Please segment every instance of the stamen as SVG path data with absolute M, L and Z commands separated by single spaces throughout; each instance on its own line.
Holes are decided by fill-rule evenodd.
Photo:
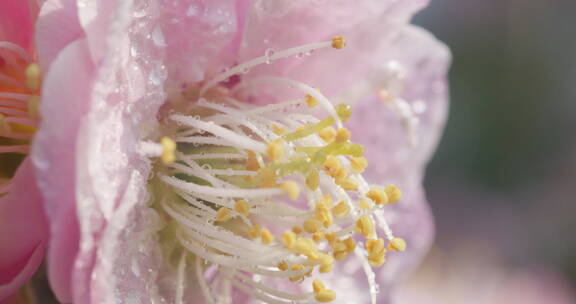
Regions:
M 40 79 L 41 73 L 39 65 L 35 63 L 30 63 L 32 64 L 29 64 L 25 71 L 26 77 L 26 83 L 28 87 L 29 88 L 34 91 L 38 90 L 40 87 Z
M 405 251 L 406 247 L 406 242 L 401 238 L 396 237 L 391 240 L 388 245 L 388 249 L 392 251 Z
M 291 79 L 275 77 L 263 77 L 243 81 L 230 90 L 219 90 L 219 95 L 205 94 L 185 110 L 197 115 L 169 114 L 164 133 L 175 139 L 156 142 L 142 142 L 141 147 L 143 155 L 158 158 L 166 165 L 153 178 L 160 193 L 175 193 L 159 201 L 160 209 L 174 223 L 167 232 L 173 234 L 184 250 L 218 269 L 217 277 L 210 282 L 199 277 L 202 292 L 209 301 L 229 299 L 229 286 L 235 287 L 256 299 L 270 303 L 298 304 L 336 301 L 336 293 L 326 288 L 321 281 L 313 281 L 313 293 L 289 294 L 267 285 L 267 281 L 256 277 L 279 278 L 298 284 L 316 272 L 325 273 L 334 270 L 334 263 L 351 257 L 353 251 L 361 262 L 371 288 L 370 293 L 375 304 L 374 280 L 370 265 L 375 267 L 384 264 L 385 243 L 379 234 L 383 231 L 389 250 L 405 250 L 405 243 L 394 237 L 383 216 L 384 205 L 401 199 L 401 191 L 392 185 L 382 188 L 370 188 L 362 175 L 368 164 L 362 146 L 353 142 L 350 131 L 343 126 L 352 113 L 349 105 L 335 106 L 317 89 Z M 243 90 L 261 84 L 281 85 L 298 91 L 302 98 L 262 107 L 255 107 L 236 99 Z M 298 47 L 241 64 L 207 82 L 199 91 L 203 93 L 224 79 L 240 71 L 262 63 L 266 59 L 281 58 Z M 318 46 L 341 48 L 346 44 L 342 38 L 337 37 Z M 316 105 L 324 111 L 325 119 L 321 120 L 307 112 Z M 364 236 L 365 242 L 356 243 L 354 232 Z M 197 276 L 201 276 L 204 267 L 197 265 Z M 374 219 L 381 230 L 376 231 Z M 212 297 L 221 292 L 223 297 Z
M 313 51 L 316 50 L 329 47 L 333 47 L 339 49 L 345 45 L 343 37 L 339 36 L 330 41 L 309 44 L 292 48 L 277 52 L 270 53 L 270 50 L 264 56 L 256 58 L 231 68 L 215 77 L 202 86 L 200 90 L 200 96 L 204 95 L 208 89 L 234 75 L 237 75 L 249 70 L 254 67 L 264 64 L 269 64 L 278 59 L 284 58 Z

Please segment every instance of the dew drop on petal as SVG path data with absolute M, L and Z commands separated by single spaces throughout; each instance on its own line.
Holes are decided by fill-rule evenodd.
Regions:
M 266 63 L 269 64 L 271 63 L 272 57 L 275 53 L 275 50 L 271 48 L 269 48 L 265 50 Z

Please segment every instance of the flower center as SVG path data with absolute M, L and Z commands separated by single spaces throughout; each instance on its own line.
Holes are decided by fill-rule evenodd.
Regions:
M 235 288 L 266 303 L 296 303 L 333 302 L 337 295 L 318 278 L 323 274 L 333 271 L 335 264 L 353 255 L 361 261 L 368 278 L 372 299 L 375 303 L 377 288 L 371 267 L 379 267 L 384 263 L 386 250 L 403 251 L 407 245 L 402 239 L 395 237 L 383 217 L 384 206 L 401 200 L 401 191 L 393 185 L 382 187 L 369 185 L 362 175 L 368 164 L 363 155 L 363 147 L 351 140 L 351 133 L 344 125 L 352 113 L 350 106 L 343 104 L 334 106 L 319 90 L 291 79 L 266 77 L 242 81 L 231 89 L 218 86 L 220 82 L 257 65 L 315 49 L 327 47 L 341 48 L 345 45 L 342 36 L 329 41 L 297 47 L 254 59 L 227 70 L 198 88 L 198 99 L 166 112 L 160 143 L 143 142 L 141 148 L 144 155 L 160 157 L 150 186 L 156 199 L 153 206 L 169 220 L 165 233 L 169 256 L 181 255 L 177 266 L 181 273 L 193 261 L 199 283 L 208 302 L 230 302 L 230 288 Z M 259 107 L 241 101 L 244 92 L 257 85 L 280 86 L 298 91 L 302 98 Z M 284 292 L 286 284 L 294 284 L 299 293 Z M 309 292 L 301 285 L 310 278 Z M 375 222 L 384 233 L 380 237 Z
M 28 53 L 18 45 L 4 41 L 0 41 L 0 164 L 0 196 L 4 195 L 9 192 L 10 184 L 10 179 L 25 155 L 29 152 L 31 140 L 37 127 L 38 116 L 39 91 L 41 83 L 40 71 L 38 65 L 34 63 Z

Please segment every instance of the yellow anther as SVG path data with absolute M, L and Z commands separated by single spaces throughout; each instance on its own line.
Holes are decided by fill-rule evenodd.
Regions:
M 321 207 L 330 209 L 333 205 L 333 199 L 331 195 L 329 194 L 324 194 L 320 200 L 316 203 L 317 206 L 321 206 Z
M 312 239 L 309 238 L 299 237 L 296 241 L 294 248 L 295 251 L 300 254 L 304 255 L 313 260 L 315 260 L 319 258 L 319 253 L 315 243 Z
M 338 236 L 334 233 L 326 233 L 325 236 L 326 240 L 330 243 L 332 243 L 336 241 L 337 237 Z
M 357 190 L 358 189 L 358 185 L 357 181 L 351 178 L 347 177 L 337 181 L 337 184 L 341 186 L 344 190 L 349 191 Z
M 288 249 L 293 249 L 295 245 L 296 241 L 296 235 L 294 232 L 290 231 L 289 231 L 282 234 L 282 240 L 284 244 L 284 247 Z
M 332 47 L 336 49 L 341 49 L 345 47 L 346 45 L 346 44 L 345 40 L 343 36 L 336 36 L 332 38 Z
M 331 255 L 325 254 L 321 254 L 319 260 L 320 264 L 319 271 L 321 273 L 325 273 L 329 272 L 333 269 L 334 259 Z
M 323 282 L 317 279 L 314 279 L 312 282 L 313 291 L 316 293 L 321 292 L 319 291 L 325 290 L 325 286 Z
M 267 155 L 269 159 L 275 162 L 281 160 L 284 156 L 284 141 L 278 139 L 272 141 L 268 143 L 266 151 Z
M 246 165 L 246 170 L 252 171 L 256 171 L 261 168 L 256 157 L 256 153 L 254 151 L 250 150 L 246 150 L 247 154 Z
M 305 103 L 311 108 L 315 107 L 318 103 L 317 99 L 312 96 L 313 95 L 307 94 L 305 97 Z
M 319 221 L 315 219 L 309 219 L 311 218 L 304 220 L 303 226 L 304 230 L 308 233 L 314 233 L 320 231 L 322 228 L 322 223 Z
M 347 257 L 350 252 L 348 251 L 348 247 L 343 241 L 339 240 L 335 240 L 335 241 L 331 243 L 331 245 L 333 249 L 333 257 L 338 261 L 342 260 Z
M 262 168 L 258 169 L 257 174 L 258 179 L 260 183 L 260 186 L 265 187 L 272 187 L 276 186 L 276 182 L 277 176 L 276 172 L 272 169 L 267 167 Z
M 292 265 L 291 270 L 294 271 L 298 271 L 304 269 L 304 265 L 300 264 L 294 264 L 296 265 Z
M 324 303 L 332 302 L 336 299 L 336 295 L 334 291 L 325 289 L 315 294 L 315 297 L 316 301 Z
M 322 232 L 316 232 L 312 234 L 312 239 L 317 243 L 321 241 L 324 237 L 324 233 Z
M 407 246 L 405 240 L 401 238 L 395 237 L 388 243 L 388 249 L 392 251 L 405 251 Z
M 236 212 L 242 215 L 247 216 L 249 215 L 249 204 L 244 200 L 240 199 L 235 202 L 234 208 Z
M 6 120 L 4 115 L 0 113 L 0 133 L 9 133 L 11 132 L 11 128 L 9 124 Z
M 323 204 L 317 204 L 315 210 L 315 218 L 319 221 L 327 228 L 331 226 L 333 222 L 333 218 L 331 213 L 329 209 Z
M 361 199 L 358 203 L 359 208 L 365 210 L 371 210 L 373 207 L 371 202 L 365 199 Z
M 374 224 L 371 218 L 367 215 L 363 215 L 356 221 L 356 225 L 358 232 L 360 232 L 363 236 L 367 238 L 371 238 L 373 237 L 375 232 L 374 228 Z
M 384 192 L 385 191 L 388 197 L 388 199 L 387 203 L 394 203 L 398 202 L 401 198 L 402 194 L 402 192 L 400 189 L 393 185 L 389 185 L 385 188 Z
M 314 190 L 313 191 L 317 189 L 319 185 L 319 174 L 317 170 L 315 169 L 311 169 L 306 178 L 306 184 L 310 190 Z
M 332 126 L 329 126 L 324 128 L 318 132 L 318 135 L 324 142 L 329 143 L 333 141 L 335 139 L 337 132 Z
M 343 242 L 346 247 L 348 253 L 352 253 L 355 249 L 356 248 L 356 244 L 352 238 L 350 237 L 346 239 Z
M 162 137 L 160 141 L 160 143 L 162 147 L 162 151 L 160 157 L 163 163 L 167 165 L 172 164 L 175 160 L 176 143 L 171 138 L 167 137 Z
M 27 104 L 28 112 L 31 118 L 37 118 L 39 113 L 39 108 L 40 98 L 38 95 L 34 95 L 28 100 Z
M 339 118 L 344 122 L 348 121 L 348 120 L 351 116 L 352 113 L 351 106 L 346 104 L 340 104 L 336 106 L 336 111 Z
M 336 157 L 332 156 L 328 156 L 324 162 L 323 167 L 327 174 L 335 178 L 338 176 L 340 171 L 341 171 L 342 167 L 340 160 Z
M 344 201 L 342 201 L 336 205 L 333 210 L 332 210 L 335 216 L 339 218 L 347 216 L 349 214 L 350 208 Z
M 215 217 L 215 221 L 220 222 L 224 222 L 228 221 L 231 217 L 232 213 L 230 209 L 225 207 L 221 207 L 217 212 Z
M 290 199 L 294 200 L 298 199 L 300 192 L 300 188 L 298 184 L 296 182 L 292 181 L 287 181 L 280 183 L 280 187 L 287 193 Z
M 262 229 L 261 231 L 261 235 L 262 243 L 265 244 L 270 244 L 274 241 L 274 237 L 270 232 L 270 231 L 266 229 Z
M 368 162 L 366 158 L 362 156 L 360 157 L 350 157 L 350 164 L 355 173 L 361 173 L 365 170 L 368 165 Z
M 277 125 L 272 125 L 272 127 L 271 128 L 273 133 L 280 136 L 281 134 L 282 136 L 285 132 L 285 129 Z
M 349 140 L 351 136 L 351 133 L 347 128 L 343 127 L 338 129 L 335 138 L 335 142 L 341 143 L 345 142 Z
M 248 229 L 248 233 L 249 237 L 253 238 L 254 239 L 261 237 L 262 227 L 258 225 L 254 225 Z
M 319 268 L 319 272 L 322 273 L 327 273 L 332 271 L 334 267 L 333 263 L 331 264 L 321 264 Z
M 381 189 L 379 189 L 373 188 L 366 193 L 366 196 L 371 199 L 374 203 L 378 205 L 387 203 L 388 201 L 388 197 L 385 191 Z
M 41 73 L 39 65 L 35 63 L 30 63 L 27 67 L 25 71 L 26 77 L 26 85 L 32 90 L 38 90 L 40 87 L 41 77 Z
M 303 231 L 301 227 L 296 226 L 292 228 L 292 232 L 293 232 L 297 235 L 301 234 Z
M 288 270 L 288 266 L 286 262 L 282 261 L 284 262 L 280 262 L 277 266 L 278 269 L 282 271 L 284 271 Z
M 385 261 L 385 256 L 386 250 L 384 247 L 384 240 L 380 239 L 372 239 L 366 241 L 366 248 L 368 255 L 368 260 L 370 264 L 374 267 L 380 267 Z
M 348 172 L 343 166 L 337 168 L 332 171 L 328 172 L 327 173 L 335 179 L 337 180 L 341 180 L 347 177 L 348 176 Z

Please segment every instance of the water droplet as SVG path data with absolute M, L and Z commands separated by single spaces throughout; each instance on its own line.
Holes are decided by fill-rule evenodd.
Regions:
M 208 164 L 203 164 L 201 167 L 206 170 L 210 170 L 213 168 Z
M 152 40 L 156 46 L 160 47 L 164 47 L 168 44 L 166 44 L 164 36 L 162 30 L 159 26 L 156 26 L 152 32 Z
M 130 48 L 130 54 L 134 57 L 139 57 L 140 53 L 140 48 L 139 50 L 138 46 L 133 44 Z
M 189 17 L 196 16 L 198 13 L 198 7 L 194 4 L 193 4 L 189 6 L 186 12 L 186 15 Z
M 142 2 L 142 4 L 135 7 L 133 12 L 132 15 L 135 18 L 141 18 L 146 16 L 149 4 L 146 2 Z
M 271 48 L 269 48 L 265 50 L 266 62 L 268 64 L 270 64 L 272 60 L 272 56 L 275 54 L 275 50 Z

